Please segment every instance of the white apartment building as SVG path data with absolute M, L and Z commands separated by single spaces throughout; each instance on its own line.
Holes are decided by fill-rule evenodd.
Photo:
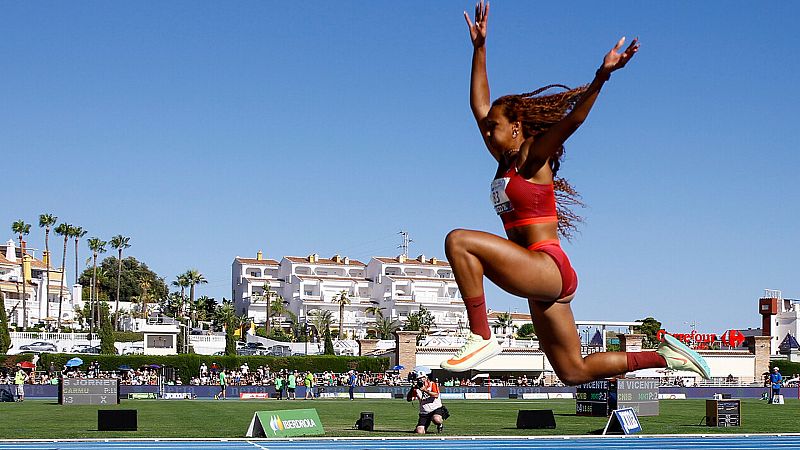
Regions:
M 48 281 L 49 255 L 44 254 L 42 260 L 36 259 L 32 251 L 20 249 L 11 238 L 4 244 L 0 244 L 0 290 L 4 294 L 6 311 L 11 325 L 23 326 L 23 302 L 27 310 L 27 327 L 40 323 L 45 323 L 55 326 L 58 318 L 60 297 L 63 302 L 61 306 L 61 325 L 71 325 L 75 318 L 74 309 L 83 305 L 73 302 L 73 298 L 80 299 L 81 285 L 71 285 L 65 280 L 62 294 L 60 295 L 62 274 L 60 268 L 50 268 Z M 24 254 L 24 265 L 26 285 L 22 285 L 22 268 L 20 264 Z
M 375 257 L 366 263 L 337 255 L 322 259 L 316 253 L 305 257 L 285 256 L 280 261 L 264 258 L 260 251 L 255 259 L 236 257 L 232 265 L 232 293 L 237 312 L 246 314 L 259 324 L 266 321 L 265 285 L 284 299 L 286 308 L 296 314 L 301 324 L 313 310 L 327 310 L 331 312 L 334 324 L 338 327 L 340 306 L 334 298 L 345 290 L 351 303 L 344 307 L 343 329 L 349 335 L 362 338 L 375 323 L 375 317 L 365 311 L 370 307 L 382 308 L 384 316 L 404 324 L 409 313 L 418 311 L 421 305 L 431 312 L 435 319 L 434 332 L 456 332 L 466 327 L 466 312 L 448 262 L 422 256 L 415 259 L 408 259 L 402 255 L 395 258 Z

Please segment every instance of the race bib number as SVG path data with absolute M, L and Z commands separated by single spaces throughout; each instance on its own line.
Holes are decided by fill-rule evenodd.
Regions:
M 511 178 L 498 178 L 492 181 L 491 188 L 491 199 L 497 215 L 513 210 L 510 200 L 506 194 L 506 188 Z

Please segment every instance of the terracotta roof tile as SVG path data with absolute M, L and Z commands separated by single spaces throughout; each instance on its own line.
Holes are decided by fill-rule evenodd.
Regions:
M 319 258 L 313 263 L 308 262 L 308 257 L 285 256 L 285 258 L 291 262 L 296 263 L 301 263 L 323 265 L 336 265 L 348 267 L 355 266 L 360 266 L 365 267 L 366 265 L 362 262 L 358 260 L 353 259 L 349 259 L 349 263 L 347 264 L 344 263 L 344 258 L 342 258 L 341 262 L 337 262 L 332 259 L 324 258 Z
M 449 261 L 445 260 L 437 260 L 435 264 L 431 263 L 431 259 L 427 259 L 423 262 L 416 259 L 407 258 L 403 263 L 399 262 L 397 258 L 379 257 L 375 257 L 375 259 L 383 263 L 388 264 L 394 264 L 417 265 L 423 265 L 441 267 L 450 267 Z
M 264 259 L 260 260 L 255 258 L 246 258 L 238 257 L 235 259 L 244 264 L 265 265 L 279 265 L 279 261 L 271 259 Z

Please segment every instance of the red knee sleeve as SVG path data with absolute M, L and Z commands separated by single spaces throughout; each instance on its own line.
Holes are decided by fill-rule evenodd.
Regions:
M 627 359 L 628 371 L 633 371 L 646 368 L 662 368 L 667 366 L 666 361 L 661 355 L 653 351 L 649 351 L 645 352 L 626 352 Z
M 475 334 L 482 336 L 485 339 L 490 339 L 492 335 L 489 325 L 485 302 L 485 295 L 480 295 L 482 296 L 467 298 L 463 298 L 466 309 L 469 322 L 470 331 Z

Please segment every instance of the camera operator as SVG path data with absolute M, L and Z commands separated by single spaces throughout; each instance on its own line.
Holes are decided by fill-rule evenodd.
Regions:
M 441 401 L 439 388 L 437 383 L 428 379 L 426 371 L 418 370 L 416 383 L 408 392 L 406 398 L 409 403 L 415 399 L 419 399 L 419 419 L 415 430 L 417 434 L 425 434 L 431 422 L 437 425 L 437 432 L 441 433 L 443 426 L 443 420 L 449 417 L 449 413 L 443 405 Z

